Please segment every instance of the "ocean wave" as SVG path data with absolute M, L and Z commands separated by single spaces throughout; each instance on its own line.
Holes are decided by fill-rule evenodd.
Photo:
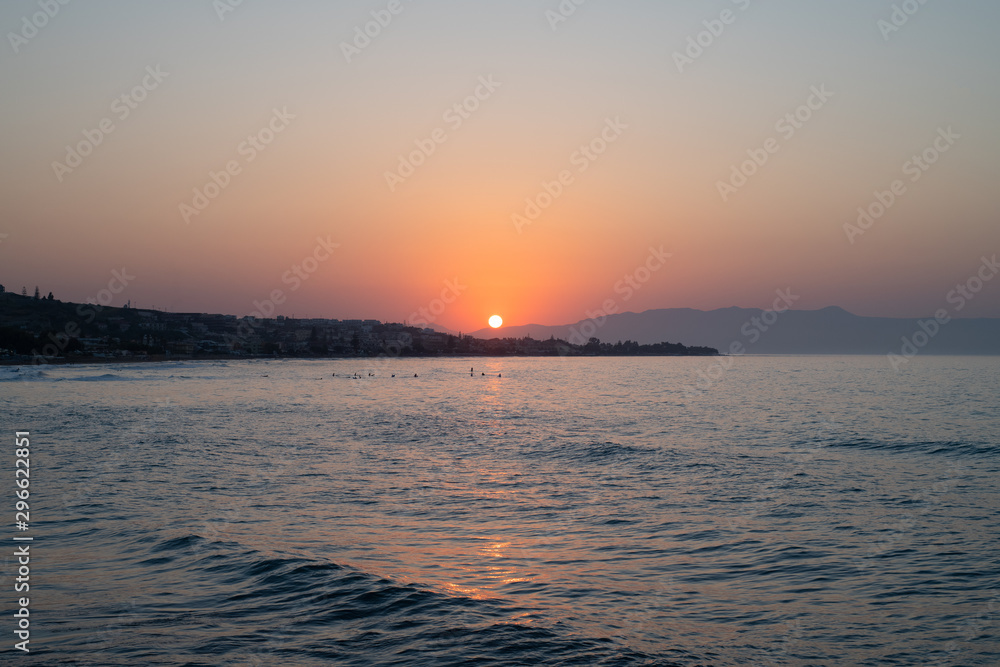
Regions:
M 827 443 L 825 447 L 908 453 L 918 453 L 962 457 L 973 457 L 994 456 L 1000 454 L 1000 444 L 983 442 L 939 441 L 888 441 L 861 437 Z
M 0 367 L 0 382 L 23 381 L 50 381 L 54 379 L 41 368 L 36 366 L 25 366 L 21 367 Z
M 680 650 L 670 656 L 652 656 L 621 645 L 606 637 L 579 636 L 554 623 L 546 623 L 545 611 L 497 599 L 483 599 L 445 592 L 415 583 L 403 583 L 340 563 L 286 555 L 269 555 L 229 542 L 188 534 L 161 540 L 148 547 L 136 565 L 146 570 L 170 570 L 197 584 L 186 598 L 142 612 L 151 618 L 135 619 L 138 633 L 155 634 L 157 626 L 178 622 L 175 615 L 183 611 L 185 624 L 202 628 L 173 644 L 179 663 L 196 659 L 248 664 L 278 664 L 285 661 L 304 664 L 331 662 L 343 665 L 398 664 L 459 664 L 467 661 L 488 665 L 556 664 L 575 665 L 665 665 L 690 664 L 695 660 Z M 139 642 L 111 650 L 125 653 L 138 650 Z M 248 625 L 262 628 L 256 633 L 247 633 Z
M 559 460 L 568 460 L 587 463 L 597 463 L 614 461 L 619 462 L 645 459 L 654 449 L 624 444 L 611 441 L 594 441 L 550 439 L 544 442 L 525 446 L 521 453 L 528 457 L 549 458 Z
M 100 374 L 102 375 L 90 376 L 85 376 L 67 377 L 62 379 L 67 381 L 90 382 L 102 382 L 125 381 L 132 381 L 138 379 L 133 377 L 128 377 L 111 373 Z

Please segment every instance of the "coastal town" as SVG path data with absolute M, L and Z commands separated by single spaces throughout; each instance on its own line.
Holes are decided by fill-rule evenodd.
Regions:
M 176 313 L 130 307 L 107 307 L 92 303 L 80 304 L 58 301 L 50 293 L 44 298 L 36 288 L 34 295 L 0 292 L 0 364 L 26 364 L 116 361 L 151 361 L 168 359 L 290 357 L 313 358 L 335 357 L 480 356 L 609 356 L 613 355 L 708 356 L 719 354 L 714 348 L 685 346 L 675 342 L 643 346 L 631 341 L 603 343 L 596 338 L 571 342 L 557 339 L 537 340 L 529 337 L 484 339 L 398 323 L 385 323 L 377 320 L 308 318 L 295 319 L 279 315 L 271 318 L 199 313 Z

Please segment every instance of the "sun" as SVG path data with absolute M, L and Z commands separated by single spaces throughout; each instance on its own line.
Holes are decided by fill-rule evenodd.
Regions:
M 491 328 L 498 328 L 502 326 L 503 322 L 502 318 L 498 315 L 494 315 L 489 318 L 488 322 Z

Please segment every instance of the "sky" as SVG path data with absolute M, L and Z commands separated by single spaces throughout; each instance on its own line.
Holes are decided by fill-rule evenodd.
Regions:
M 165 310 L 428 322 L 457 331 L 478 330 L 495 313 L 511 324 L 576 322 L 604 309 L 639 312 L 655 308 L 771 307 L 777 290 L 791 289 L 801 310 L 832 306 L 869 316 L 924 317 L 948 306 L 947 295 L 957 286 L 978 287 L 957 317 L 1000 317 L 1000 285 L 985 262 L 1000 250 L 1000 76 L 1000 4 L 991 1 L 737 0 L 678 2 L 583 0 L 385 0 L 350 2 L 237 0 L 125 1 L 9 0 L 0 5 L 2 101 L 0 105 L 0 285 L 82 302 L 114 288 L 113 304 Z

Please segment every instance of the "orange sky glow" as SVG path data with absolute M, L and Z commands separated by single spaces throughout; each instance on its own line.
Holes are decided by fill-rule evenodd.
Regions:
M 992 35 L 1000 10 L 986 2 L 925 6 L 904 28 L 886 35 L 871 4 L 854 0 L 840 4 L 719 2 L 735 19 L 693 59 L 686 49 L 720 10 L 697 5 L 587 3 L 562 23 L 534 3 L 406 2 L 362 49 L 354 39 L 384 4 L 246 3 L 220 18 L 212 7 L 101 2 L 65 6 L 36 36 L 10 47 L 0 63 L 7 91 L 4 109 L 0 282 L 9 290 L 39 288 L 71 302 L 93 297 L 122 267 L 135 277 L 118 298 L 144 308 L 249 314 L 279 290 L 276 315 L 428 322 L 457 331 L 480 330 L 494 313 L 510 324 L 577 322 L 609 303 L 622 312 L 671 307 L 765 307 L 776 288 L 792 288 L 802 296 L 799 309 L 838 305 L 862 315 L 924 317 L 942 305 L 946 293 L 1000 247 L 1000 200 L 996 196 L 1000 84 L 993 71 L 1000 49 Z M 972 301 L 963 316 L 1000 316 L 999 284 Z M 11 3 L 0 9 L 0 24 L 14 27 L 34 4 Z

